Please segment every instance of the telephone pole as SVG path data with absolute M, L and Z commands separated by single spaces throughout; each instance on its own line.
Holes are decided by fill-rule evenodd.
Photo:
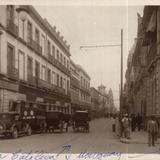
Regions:
M 123 101 L 123 29 L 121 29 L 121 82 L 120 95 L 120 113 L 122 113 Z
M 119 44 L 115 44 L 109 45 L 111 44 L 99 45 L 85 45 L 87 46 L 83 45 L 85 46 L 80 46 L 80 49 L 91 48 L 99 48 L 114 47 L 121 47 L 121 57 L 120 62 L 121 60 L 120 75 L 120 81 L 121 79 L 120 85 L 121 83 L 120 88 L 120 113 L 122 113 L 123 99 L 123 29 L 121 29 L 121 43 Z

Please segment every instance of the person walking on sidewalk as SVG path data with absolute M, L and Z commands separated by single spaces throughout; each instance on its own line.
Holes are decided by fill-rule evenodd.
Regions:
M 139 112 L 136 118 L 136 120 L 138 131 L 140 131 L 142 126 L 142 117 L 140 113 Z
M 158 129 L 158 125 L 156 121 L 154 116 L 152 115 L 148 121 L 147 125 L 148 139 L 148 145 L 150 146 L 152 146 L 150 145 L 155 146 L 156 134 L 157 136 Z
M 134 132 L 136 127 L 136 118 L 135 114 L 131 114 L 131 128 L 132 132 Z
M 129 114 L 125 114 L 123 120 L 122 118 L 122 123 L 124 130 L 124 138 L 130 139 L 130 119 L 128 115 Z
M 120 124 L 120 115 L 117 115 L 116 118 L 115 122 L 116 120 L 116 134 L 119 138 L 121 136 L 120 131 L 121 130 L 120 127 L 121 127 Z

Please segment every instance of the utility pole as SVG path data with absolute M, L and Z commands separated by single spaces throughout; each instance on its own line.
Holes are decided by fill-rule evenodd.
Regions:
M 109 47 L 121 47 L 121 57 L 120 62 L 121 60 L 120 74 L 120 78 L 121 82 L 119 83 L 121 83 L 120 88 L 120 113 L 122 113 L 122 108 L 123 102 L 122 104 L 123 92 L 123 29 L 121 29 L 121 43 L 119 44 L 115 44 L 109 45 L 111 44 L 99 45 L 92 45 L 80 46 L 80 49 L 91 48 L 102 48 L 106 47 L 104 48 Z
M 123 99 L 123 29 L 121 29 L 121 82 L 120 95 L 120 113 L 122 113 Z

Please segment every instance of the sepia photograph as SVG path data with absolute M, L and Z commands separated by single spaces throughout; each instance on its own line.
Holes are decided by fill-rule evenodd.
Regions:
M 153 159 L 153 155 L 159 158 L 160 148 L 160 5 L 138 4 L 131 5 L 125 0 L 121 3 L 112 3 L 108 0 L 104 1 L 86 1 L 78 0 L 69 2 L 59 1 L 48 1 L 41 3 L 26 3 L 1 4 L 0 7 L 0 159 L 23 160 L 98 160 Z

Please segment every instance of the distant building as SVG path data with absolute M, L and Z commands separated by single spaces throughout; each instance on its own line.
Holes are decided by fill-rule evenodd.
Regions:
M 71 108 L 73 114 L 76 110 L 80 109 L 80 102 L 81 104 L 79 93 L 80 95 L 80 80 L 79 69 L 75 63 L 71 60 L 70 66 L 71 74 L 71 85 L 70 83 L 71 87 L 70 86 L 71 94 Z
M 100 94 L 99 99 L 100 97 L 100 107 L 106 114 L 111 113 L 115 113 L 116 111 L 116 107 L 115 109 L 113 94 L 111 89 L 110 88 L 108 92 L 106 91 L 106 87 L 104 85 L 100 85 L 99 87 L 98 85 L 98 91 Z
M 138 13 L 138 22 L 137 39 L 136 44 L 130 64 L 132 64 L 127 68 L 126 77 L 126 86 L 127 101 L 130 107 L 129 108 L 129 112 L 132 113 L 140 113 L 147 116 L 153 114 L 160 114 L 160 79 L 160 57 L 159 59 L 160 51 L 160 32 L 159 34 L 160 26 L 160 7 L 158 6 L 145 6 L 144 9 L 143 13 L 143 17 L 141 17 Z M 133 75 L 132 78 L 131 80 L 131 75 Z
M 90 81 L 91 79 L 87 72 L 79 65 L 77 65 L 80 78 L 80 90 L 79 95 L 81 106 L 81 108 L 86 109 L 90 109 L 91 105 L 91 101 L 90 88 Z

